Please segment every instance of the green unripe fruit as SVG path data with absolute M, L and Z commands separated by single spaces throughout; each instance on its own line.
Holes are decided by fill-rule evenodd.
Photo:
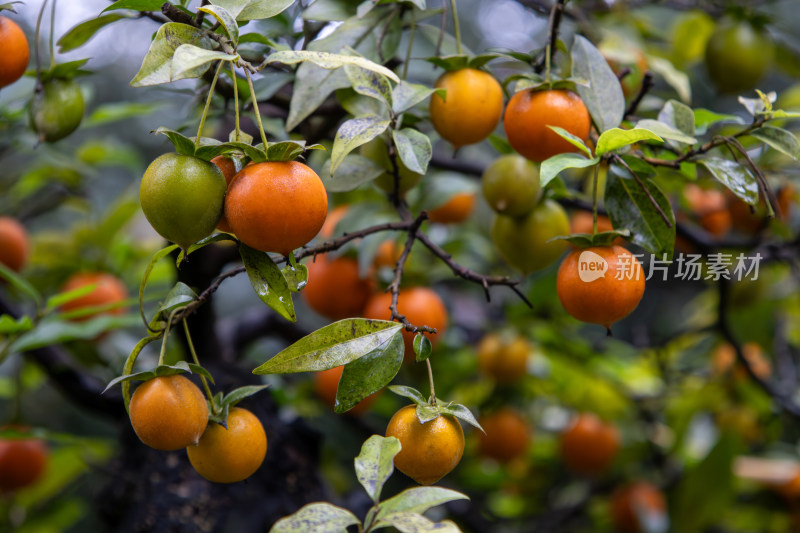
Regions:
M 377 186 L 386 192 L 390 193 L 394 193 L 394 184 L 393 167 L 388 154 L 388 148 L 385 141 L 382 137 L 378 137 L 360 147 L 360 154 L 365 157 L 371 160 L 386 170 L 386 172 L 377 177 L 374 182 Z M 424 175 L 409 170 L 398 156 L 396 160 L 399 176 L 399 193 L 403 194 L 418 184 Z
M 557 260 L 567 248 L 567 240 L 548 241 L 557 236 L 566 236 L 570 234 L 570 225 L 566 212 L 556 201 L 546 200 L 537 206 L 527 215 L 519 218 L 502 215 L 497 215 L 492 228 L 492 240 L 505 261 L 525 274 L 545 268 Z
M 44 82 L 42 91 L 35 93 L 30 108 L 30 127 L 38 134 L 40 141 L 54 142 L 64 138 L 77 129 L 82 120 L 85 108 L 83 97 L 79 85 L 72 80 L 54 79 Z
M 174 153 L 168 153 L 160 156 L 151 163 L 145 172 L 140 187 L 140 201 L 144 214 L 151 225 L 161 236 L 185 249 L 212 233 L 222 216 L 225 192 L 227 187 L 225 178 L 217 166 L 207 161 L 191 156 Z
M 490 207 L 499 214 L 511 216 L 521 216 L 525 215 L 533 210 L 540 198 L 541 194 L 540 178 L 538 165 L 517 154 L 509 154 L 496 159 L 484 172 L 482 178 L 483 195 Z
M 734 93 L 754 88 L 769 68 L 773 54 L 773 47 L 769 39 L 747 22 L 724 18 L 717 26 L 707 42 L 705 57 L 707 68 L 713 82 L 721 92 Z

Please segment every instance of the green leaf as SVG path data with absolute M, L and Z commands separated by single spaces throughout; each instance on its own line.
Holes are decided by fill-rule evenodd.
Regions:
M 227 233 L 221 232 L 219 233 L 215 233 L 193 244 L 187 249 L 186 254 L 187 256 L 192 254 L 193 252 L 210 244 L 225 241 L 238 242 L 237 238 Z M 184 251 L 181 249 L 176 259 L 176 267 L 180 268 L 180 266 L 183 262 L 185 260 Z
M 59 317 L 48 317 L 40 321 L 35 328 L 19 337 L 10 347 L 10 352 L 23 352 L 54 344 L 59 344 L 75 340 L 91 340 L 96 338 L 104 332 L 114 329 L 135 326 L 139 320 L 133 315 L 118 316 L 114 315 L 103 315 L 81 322 L 66 321 Z
M 591 150 L 587 147 L 583 140 L 562 128 L 557 126 L 552 126 L 548 125 L 547 127 L 551 129 L 561 137 L 566 140 L 574 146 L 579 149 L 589 157 L 591 158 L 592 156 Z
M 270 386 L 268 385 L 248 385 L 250 386 L 245 386 L 235 389 L 223 397 L 222 401 L 220 402 L 221 406 L 230 408 L 247 398 L 252 396 L 264 390 Z
M 331 161 L 330 170 L 331 174 L 335 174 L 338 167 L 343 161 L 345 156 L 358 147 L 370 141 L 382 133 L 388 128 L 390 121 L 375 115 L 353 118 L 346 121 L 339 127 L 335 136 L 331 156 Z
M 687 104 L 691 103 L 691 86 L 689 78 L 686 73 L 678 69 L 667 59 L 653 55 L 648 55 L 649 68 L 675 90 L 682 101 Z
M 345 65 L 344 69 L 352 88 L 359 94 L 375 99 L 388 105 L 392 104 L 392 89 L 390 84 L 386 77 L 375 72 L 351 65 Z
M 408 489 L 383 502 L 378 505 L 377 518 L 399 512 L 408 512 L 423 513 L 435 506 L 458 500 L 469 500 L 469 497 L 459 492 L 441 487 L 429 486 L 431 487 L 416 487 Z
M 269 145 L 267 152 L 267 157 L 269 161 L 291 161 L 296 159 L 305 152 L 309 150 L 325 149 L 322 145 L 317 144 L 306 146 L 305 141 L 280 141 Z
M 400 396 L 408 398 L 413 401 L 417 405 L 427 405 L 427 399 L 418 391 L 412 387 L 399 385 L 395 385 L 388 387 L 390 391 Z
M 200 77 L 208 68 L 207 64 L 217 61 L 227 61 L 231 62 L 235 61 L 240 57 L 237 55 L 230 55 L 226 53 L 204 49 L 190 44 L 182 44 L 176 49 L 171 63 L 172 67 L 171 78 L 173 80 L 195 77 Z
M 214 0 L 213 3 L 225 8 L 238 21 L 244 21 L 266 19 L 271 18 L 279 14 L 294 3 L 294 0 Z
M 302 50 L 294 50 L 290 51 L 280 51 L 270 54 L 265 60 L 264 64 L 276 63 L 280 63 L 289 65 L 304 62 L 310 62 L 324 69 L 336 69 L 346 65 L 350 65 L 374 72 L 383 76 L 397 83 L 400 81 L 396 74 L 385 67 L 360 56 L 351 56 L 320 51 Z
M 390 337 L 385 343 L 376 349 L 345 365 L 338 385 L 334 409 L 335 413 L 342 413 L 348 411 L 369 395 L 383 388 L 393 379 L 401 367 L 403 360 L 404 341 L 401 334 L 397 331 L 394 336 Z
M 7 267 L 7 266 L 0 262 L 0 279 L 4 279 L 10 283 L 14 287 L 29 298 L 38 306 L 40 306 L 42 302 L 42 295 L 26 280 L 21 276 Z
M 694 111 L 688 106 L 675 100 L 668 100 L 662 108 L 658 116 L 658 120 L 683 133 L 690 137 L 694 137 L 695 133 L 695 118 Z
M 182 77 L 173 78 L 173 57 L 177 49 L 184 44 L 190 44 L 210 51 L 216 43 L 206 36 L 203 30 L 188 25 L 172 22 L 164 24 L 160 27 L 144 59 L 141 67 L 130 83 L 132 87 L 139 87 L 167 83 L 181 79 L 199 77 L 208 69 L 209 65 L 205 63 L 193 70 L 183 71 Z
M 794 133 L 781 128 L 770 126 L 763 126 L 750 132 L 751 135 L 779 151 L 791 157 L 796 160 L 800 159 L 800 144 Z
M 474 427 L 485 433 L 482 427 L 472 413 L 466 406 L 459 404 L 448 404 L 440 408 L 440 413 L 453 416 L 470 424 Z
M 172 143 L 177 153 L 184 155 L 195 156 L 195 145 L 192 139 L 189 138 L 179 132 L 163 127 L 159 127 L 151 133 L 166 135 Z
M 675 237 L 675 218 L 670 202 L 657 184 L 650 180 L 642 179 L 642 183 L 647 192 L 633 178 L 617 176 L 618 167 L 613 166 L 607 176 L 605 199 L 606 207 L 613 226 L 617 228 L 628 228 L 631 232 L 631 242 L 645 249 L 660 259 L 665 256 L 670 260 L 673 253 Z M 668 218 L 671 226 L 670 228 L 648 198 L 647 191 L 651 195 Z M 619 172 L 628 172 L 620 168 Z
M 360 319 L 344 319 L 324 327 L 306 336 L 280 352 L 252 372 L 256 374 L 291 373 L 326 370 L 349 363 L 380 348 L 403 327 L 399 323 L 378 320 Z
M 17 319 L 7 314 L 0 315 L 0 335 L 14 335 L 28 331 L 33 328 L 33 323 L 30 317 L 26 316 L 23 316 Z
M 738 450 L 735 440 L 730 434 L 723 434 L 715 446 L 699 464 L 685 473 L 675 491 L 674 520 L 673 524 L 674 530 L 683 533 L 699 533 L 717 521 L 720 516 L 725 514 L 735 499 L 732 465 Z
M 94 36 L 94 34 L 107 25 L 122 19 L 131 17 L 121 14 L 112 14 L 108 15 L 102 15 L 92 19 L 83 22 L 75 26 L 62 36 L 57 43 L 59 47 L 59 53 L 65 53 L 78 48 L 84 44 Z
M 754 205 L 758 202 L 759 196 L 759 190 L 757 180 L 750 170 L 736 162 L 727 159 L 712 157 L 704 158 L 697 162 L 704 166 L 719 181 L 729 189 L 737 196 L 750 205 Z
M 396 145 L 398 154 L 401 160 L 410 171 L 422 174 L 427 173 L 428 165 L 432 157 L 432 146 L 428 136 L 412 128 L 404 128 L 400 130 L 392 130 L 392 136 Z
M 129 383 L 132 381 L 148 381 L 157 377 L 163 377 L 187 373 L 193 373 L 204 376 L 213 383 L 213 378 L 209 372 L 202 367 L 198 365 L 184 361 L 180 361 L 173 365 L 160 365 L 151 370 L 123 375 L 113 379 L 106 386 L 102 393 L 104 393 L 112 387 L 120 383 Z
M 664 139 L 668 139 L 687 144 L 694 144 L 698 142 L 696 138 L 692 137 L 669 125 L 659 121 L 650 119 L 643 119 L 638 122 L 636 126 L 637 129 L 642 128 L 650 131 Z
M 546 187 L 559 173 L 568 168 L 586 168 L 600 163 L 600 158 L 594 157 L 590 159 L 576 153 L 563 153 L 549 158 L 541 163 L 540 172 L 540 182 L 542 188 Z
M 446 91 L 442 89 L 433 89 L 424 85 L 409 83 L 405 81 L 401 81 L 392 92 L 392 111 L 396 116 L 410 109 L 416 105 L 427 99 L 434 93 L 439 93 L 444 99 Z
M 589 111 L 592 118 L 601 133 L 617 126 L 621 123 L 625 110 L 625 100 L 619 81 L 603 56 L 591 42 L 579 34 L 575 38 L 571 54 L 573 64 L 572 75 L 589 81 L 589 87 L 577 85 L 578 93 Z
M 765 113 L 770 110 L 771 106 L 777 99 L 777 95 L 774 91 L 763 97 L 755 98 L 746 98 L 740 95 L 738 98 L 739 103 L 743 105 L 751 115 L 756 116 Z
M 45 312 L 51 311 L 61 306 L 66 303 L 82 297 L 96 290 L 97 284 L 90 284 L 65 292 L 60 292 L 51 297 L 46 301 L 45 308 Z
M 721 114 L 705 109 L 699 108 L 694 110 L 695 122 L 695 130 L 697 134 L 702 134 L 706 132 L 709 126 L 722 122 L 733 122 L 739 124 L 743 124 L 745 120 L 735 115 Z
M 288 265 L 282 268 L 282 273 L 287 282 L 287 284 L 292 292 L 299 292 L 307 285 L 308 279 L 308 268 L 302 264 L 295 265 Z
M 377 435 L 373 435 L 363 443 L 360 454 L 355 459 L 355 469 L 358 480 L 375 503 L 380 502 L 380 496 L 383 486 L 394 471 L 393 459 L 401 450 L 400 441 L 394 437 L 384 437 Z
M 153 321 L 163 320 L 167 320 L 170 314 L 176 309 L 181 308 L 198 299 L 197 294 L 187 285 L 182 282 L 177 282 L 167 295 L 164 301 L 159 307 Z
M 97 126 L 134 117 L 142 117 L 150 114 L 161 108 L 161 104 L 149 102 L 114 102 L 97 106 L 92 112 L 84 121 L 84 127 Z
M 425 533 L 429 532 L 442 533 L 462 533 L 456 524 L 451 521 L 447 520 L 440 522 L 434 522 L 420 514 L 411 512 L 396 512 L 382 517 L 378 524 L 379 527 L 392 526 L 402 533 Z
M 279 520 L 270 528 L 270 533 L 342 533 L 348 527 L 360 523 L 357 517 L 347 510 L 327 503 L 312 503 L 306 505 L 295 513 Z
M 123 9 L 129 9 L 137 11 L 152 12 L 159 13 L 164 2 L 161 0 L 119 0 L 104 9 L 101 13 L 114 10 Z
M 170 253 L 179 248 L 179 246 L 173 244 L 161 249 L 154 254 L 147 266 L 142 276 L 142 280 L 140 284 L 138 296 L 138 302 L 141 318 L 145 326 L 149 328 L 149 324 L 143 310 L 144 291 L 150 275 L 156 263 Z
M 350 153 L 344 159 L 337 169 L 338 177 L 334 178 L 330 172 L 330 161 L 327 161 L 321 170 L 320 176 L 328 192 L 346 192 L 355 189 L 364 183 L 371 181 L 387 171 L 372 160 L 358 154 Z
M 421 362 L 428 359 L 432 351 L 432 342 L 422 333 L 417 333 L 414 338 L 413 343 L 413 347 L 417 362 Z
M 90 73 L 80 69 L 90 60 L 87 58 L 85 59 L 71 61 L 54 65 L 51 69 L 42 72 L 40 77 L 43 83 L 53 79 L 70 79 L 80 75 L 85 75 Z
M 637 127 L 631 130 L 624 130 L 617 128 L 610 129 L 602 133 L 598 139 L 595 151 L 598 157 L 607 153 L 641 141 L 652 140 L 663 142 L 663 139 L 650 130 Z
M 207 6 L 198 7 L 198 11 L 210 14 L 217 20 L 235 46 L 238 44 L 239 36 L 239 28 L 233 15 L 220 5 L 209 5 Z
M 270 307 L 292 323 L 297 320 L 289 286 L 280 269 L 273 261 L 268 254 L 251 248 L 243 243 L 238 248 L 252 286 L 259 298 Z

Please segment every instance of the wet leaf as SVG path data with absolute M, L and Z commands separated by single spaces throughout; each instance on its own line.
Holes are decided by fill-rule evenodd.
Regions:
M 394 437 L 384 437 L 377 435 L 373 435 L 363 443 L 360 454 L 355 458 L 355 469 L 358 480 L 375 503 L 379 502 L 383 486 L 394 471 L 393 459 L 401 449 L 400 441 Z

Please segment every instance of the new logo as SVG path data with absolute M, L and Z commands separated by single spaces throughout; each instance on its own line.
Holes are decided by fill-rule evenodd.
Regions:
M 581 253 L 578 260 L 579 278 L 584 282 L 591 282 L 604 277 L 609 267 L 607 262 L 603 257 L 592 251 L 586 250 Z

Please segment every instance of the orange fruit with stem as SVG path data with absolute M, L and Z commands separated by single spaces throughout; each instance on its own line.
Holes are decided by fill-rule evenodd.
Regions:
M 619 435 L 616 427 L 604 422 L 591 413 L 585 413 L 577 416 L 561 437 L 560 445 L 562 458 L 572 472 L 584 475 L 595 476 L 605 472 L 612 464 L 619 450 Z
M 89 293 L 64 303 L 60 308 L 64 313 L 91 308 L 100 308 L 96 311 L 73 319 L 76 321 L 84 321 L 102 314 L 119 315 L 126 312 L 124 307 L 115 305 L 125 300 L 128 296 L 127 289 L 121 280 L 112 274 L 103 272 L 86 272 L 73 274 L 61 288 L 60 292 L 67 292 L 91 285 L 95 286 Z
M 17 220 L 13 218 L 2 216 L 0 219 L 0 263 L 12 270 L 16 272 L 21 271 L 27 260 L 30 246 L 28 234 L 24 226 Z
M 576 147 L 548 127 L 553 126 L 562 128 L 585 142 L 588 138 L 591 122 L 589 112 L 580 97 L 575 93 L 561 89 L 549 90 L 535 90 L 527 89 L 515 93 L 507 105 L 504 120 L 505 131 L 510 144 L 518 153 L 535 162 L 541 162 L 557 154 L 579 151 Z
M 25 34 L 18 24 L 12 20 L 4 16 L 0 16 L 0 40 L 3 44 L 3 50 L 0 56 L 0 88 L 8 86 L 21 78 L 25 71 L 29 62 L 30 50 Z
M 317 174 L 309 167 L 297 161 L 282 162 L 264 162 L 244 167 L 234 178 L 229 187 L 225 200 L 225 215 L 233 231 L 240 240 L 252 248 L 265 252 L 276 252 L 285 256 L 313 239 L 323 226 L 327 214 L 328 200 L 324 185 Z

